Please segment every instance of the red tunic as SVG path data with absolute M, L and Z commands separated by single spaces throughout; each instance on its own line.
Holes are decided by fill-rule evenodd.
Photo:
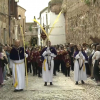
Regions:
M 43 60 L 42 62 L 41 57 L 41 55 L 40 57 L 41 53 L 39 50 L 38 52 L 37 55 L 38 53 L 37 57 L 37 61 L 38 67 L 42 67 Z
M 31 55 L 32 62 L 36 62 L 36 53 L 37 52 L 33 51 L 32 50 Z
M 66 67 L 70 67 L 71 65 L 71 60 L 69 59 L 64 59 L 64 62 Z
M 60 60 L 62 59 L 61 51 L 60 49 L 58 52 L 57 50 L 58 60 Z
M 38 58 L 40 55 L 39 51 L 37 51 L 35 52 L 36 58 L 36 62 L 38 62 Z
M 58 60 L 59 58 L 58 52 L 60 51 L 57 51 L 57 54 L 55 58 L 54 59 L 54 60 Z
M 61 60 L 63 60 L 64 62 L 65 56 L 66 54 L 67 56 L 68 52 L 64 50 L 59 51 L 61 52 Z

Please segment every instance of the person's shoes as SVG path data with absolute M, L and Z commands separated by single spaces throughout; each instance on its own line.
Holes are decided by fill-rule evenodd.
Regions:
M 37 76 L 40 78 L 41 78 L 41 76 Z
M 64 76 L 67 77 L 67 75 Z
M 45 82 L 44 86 L 47 86 L 47 82 Z
M 1 84 L 0 87 L 1 87 L 5 86 Z
M 18 91 L 23 91 L 23 89 L 21 89 Z
M 18 92 L 17 88 L 16 90 L 15 88 L 14 92 Z
M 51 81 L 50 84 L 51 85 L 53 85 Z
M 35 76 L 35 74 L 32 75 Z
M 84 84 L 86 83 L 82 80 L 81 83 Z
M 53 75 L 56 76 L 56 74 Z
M 70 74 L 68 74 L 68 77 L 70 77 Z
M 65 73 L 62 74 L 65 75 Z
M 75 85 L 78 85 L 78 82 L 76 82 Z
M 0 84 L 2 88 L 5 84 L 3 83 L 2 83 Z
M 22 89 L 18 90 L 16 89 L 15 88 L 14 92 L 20 92 L 24 90 Z

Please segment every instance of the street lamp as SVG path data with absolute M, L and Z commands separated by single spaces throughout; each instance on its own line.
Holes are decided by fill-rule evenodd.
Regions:
M 21 19 L 21 15 L 19 15 L 18 17 L 19 21 Z

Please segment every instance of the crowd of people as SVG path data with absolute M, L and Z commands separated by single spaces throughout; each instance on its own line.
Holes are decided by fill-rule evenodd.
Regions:
M 100 69 L 99 65 L 100 66 L 98 62 L 99 62 L 100 54 L 99 56 L 100 51 L 100 47 L 99 44 L 96 43 L 89 45 L 85 43 L 81 45 L 75 45 L 72 43 L 68 43 L 70 44 L 63 45 L 59 45 L 51 46 L 55 48 L 57 52 L 57 56 L 54 59 L 54 66 L 53 73 L 56 77 L 56 72 L 62 72 L 67 78 L 67 76 L 70 77 L 70 72 L 71 70 L 74 71 L 74 79 L 76 82 L 75 84 L 77 85 L 79 80 L 80 82 L 81 80 L 82 84 L 86 83 L 83 81 L 88 79 L 86 78 L 90 78 L 96 81 L 97 85 L 100 85 Z M 32 72 L 31 65 L 32 63 L 33 71 L 33 76 L 38 74 L 38 77 L 41 77 L 42 75 L 42 66 L 43 60 L 41 58 L 41 52 L 40 47 L 35 47 L 31 49 L 29 48 L 27 49 L 27 53 L 28 51 L 30 56 L 29 55 L 27 62 L 28 60 L 27 66 L 28 64 L 28 71 Z
M 9 68 L 10 62 L 10 56 L 9 58 L 11 47 L 7 45 L 4 45 L 0 44 L 0 87 L 4 86 L 5 85 L 4 82 L 7 81 L 10 77 L 11 79 L 11 69 Z
M 86 78 L 90 78 L 96 81 L 97 85 L 100 85 L 100 45 L 95 43 L 96 44 L 89 45 L 85 43 L 81 45 L 75 45 L 72 43 L 67 43 L 69 44 L 62 45 L 58 45 L 50 46 L 56 49 L 56 53 L 54 57 L 54 62 L 53 75 L 57 76 L 57 72 L 60 72 L 64 74 L 66 78 L 67 77 L 70 77 L 70 71 L 74 71 L 74 76 L 75 84 L 78 85 L 79 83 L 77 82 L 81 81 L 82 84 L 86 84 L 85 83 L 84 81 L 88 79 Z M 43 72 L 42 72 L 44 60 L 42 56 L 43 56 L 43 49 L 46 47 L 42 47 L 38 46 L 36 47 L 26 47 L 26 51 L 25 51 L 28 56 L 27 59 L 27 72 L 33 74 L 31 75 L 41 77 L 43 76 Z M 1 45 L 0 48 L 0 86 L 3 86 L 5 81 L 10 77 L 11 77 L 12 73 L 12 69 L 10 69 L 10 52 L 12 48 L 12 47 L 5 45 Z M 47 83 L 44 84 L 47 85 Z

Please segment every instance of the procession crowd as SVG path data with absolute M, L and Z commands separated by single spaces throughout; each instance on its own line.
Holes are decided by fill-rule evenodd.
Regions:
M 75 45 L 72 43 L 67 43 L 69 44 L 61 45 L 55 45 L 51 47 L 54 47 L 57 53 L 56 57 L 54 59 L 54 64 L 53 75 L 57 76 L 57 72 L 60 72 L 64 74 L 66 78 L 67 77 L 70 77 L 70 72 L 71 70 L 74 71 L 74 79 L 76 83 L 74 84 L 78 85 L 78 81 L 81 81 L 82 84 L 86 83 L 84 81 L 88 78 L 90 78 L 96 81 L 97 85 L 100 85 L 100 51 L 100 46 L 99 44 L 95 44 L 89 45 L 85 43 L 81 45 Z M 34 76 L 42 77 L 43 60 L 42 57 L 43 52 L 42 51 L 44 47 L 36 46 L 38 47 L 26 47 L 26 54 L 28 54 L 27 61 L 27 72 L 32 74 Z M 13 45 L 11 47 L 6 45 L 1 45 L 0 48 L 0 85 L 1 87 L 5 85 L 4 82 L 5 81 L 12 76 L 12 69 L 10 67 L 10 52 Z M 3 52 L 3 57 L 2 55 Z

